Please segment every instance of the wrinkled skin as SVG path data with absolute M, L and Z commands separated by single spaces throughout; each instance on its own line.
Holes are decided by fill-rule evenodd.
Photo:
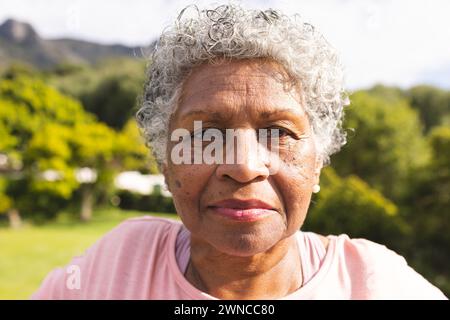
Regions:
M 203 128 L 239 129 L 245 146 L 258 145 L 257 130 L 263 128 L 278 128 L 280 133 L 278 154 L 272 153 L 269 160 L 252 158 L 248 147 L 243 149 L 243 164 L 174 164 L 168 155 L 168 161 L 162 167 L 169 189 L 172 193 L 176 209 L 184 224 L 191 233 L 191 259 L 185 276 L 194 286 L 219 298 L 233 299 L 274 298 L 285 296 L 302 286 L 300 257 L 294 235 L 304 222 L 310 202 L 313 185 L 319 182 L 321 162 L 316 149 L 316 143 L 302 98 L 300 85 L 293 83 L 283 68 L 275 62 L 263 59 L 253 59 L 202 65 L 193 70 L 185 81 L 181 98 L 170 122 L 170 132 L 178 128 L 184 128 L 192 132 L 194 119 L 203 121 Z M 249 222 L 238 222 L 216 214 L 210 207 L 215 202 L 230 198 L 262 200 L 275 208 L 277 213 L 257 221 Z M 169 156 L 176 142 L 169 142 L 167 152 Z M 268 169 L 272 166 L 277 168 L 275 174 Z

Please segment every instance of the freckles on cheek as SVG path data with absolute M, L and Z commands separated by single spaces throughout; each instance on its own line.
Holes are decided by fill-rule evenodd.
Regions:
M 186 198 L 199 197 L 201 194 L 204 187 L 208 180 L 210 175 L 209 170 L 203 166 L 193 165 L 175 165 L 170 168 L 171 176 L 171 180 L 173 183 L 174 188 L 173 192 L 175 196 L 186 199 Z
M 200 230 L 204 219 L 203 214 L 203 200 L 209 180 L 211 176 L 211 170 L 205 166 L 199 165 L 174 165 L 169 168 L 170 180 L 172 183 L 172 194 L 177 214 L 178 214 L 187 228 L 192 232 Z
M 314 170 L 314 166 L 315 150 L 306 144 L 295 145 L 290 146 L 281 152 L 279 157 L 280 159 L 280 169 L 288 176 L 292 177 L 296 181 L 296 185 L 305 187 L 309 186 L 310 182 L 312 181 Z

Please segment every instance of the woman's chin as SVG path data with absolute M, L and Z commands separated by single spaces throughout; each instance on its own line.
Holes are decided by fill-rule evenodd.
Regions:
M 219 251 L 231 256 L 248 257 L 265 252 L 278 243 L 283 236 L 282 232 L 278 232 L 277 228 L 273 228 L 269 231 L 261 226 L 247 230 L 236 230 L 235 232 L 217 233 L 215 235 L 211 242 L 214 247 Z

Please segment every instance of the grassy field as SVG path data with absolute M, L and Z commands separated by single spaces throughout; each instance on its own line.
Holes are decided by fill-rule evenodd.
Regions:
M 127 218 L 141 216 L 142 212 L 112 210 L 104 210 L 94 211 L 94 219 L 88 223 L 83 223 L 63 215 L 57 220 L 41 226 L 26 225 L 17 231 L 4 227 L 0 227 L 0 299 L 28 299 L 38 287 L 47 273 L 57 266 L 63 266 L 70 262 L 72 257 L 81 253 L 108 231 Z M 175 215 L 150 213 L 151 215 L 176 218 Z

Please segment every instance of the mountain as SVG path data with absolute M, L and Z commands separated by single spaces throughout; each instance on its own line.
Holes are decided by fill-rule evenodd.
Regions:
M 142 51 L 146 52 L 152 45 L 148 47 L 129 47 L 122 45 L 106 45 L 80 40 L 66 38 L 58 39 L 42 39 L 30 24 L 11 19 L 7 19 L 4 23 L 0 25 L 0 66 L 5 66 L 14 61 L 27 63 L 36 67 L 45 69 L 61 63 L 94 63 L 101 59 L 109 57 L 142 57 Z

